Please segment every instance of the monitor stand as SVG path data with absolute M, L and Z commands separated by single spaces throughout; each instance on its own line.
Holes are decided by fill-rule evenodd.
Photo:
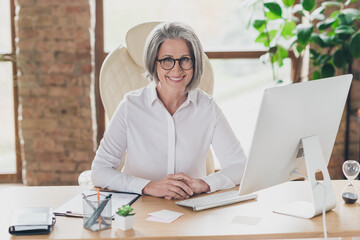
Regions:
M 307 171 L 308 181 L 311 187 L 313 202 L 298 201 L 290 203 L 275 210 L 272 212 L 298 217 L 307 218 L 311 218 L 318 215 L 322 213 L 324 204 L 325 204 L 325 211 L 328 211 L 332 209 L 336 206 L 336 200 L 332 185 L 325 161 L 323 155 L 320 143 L 317 136 L 309 136 L 301 139 L 300 144 L 302 144 Z M 315 175 L 317 171 L 322 171 L 324 179 L 320 184 L 316 179 Z

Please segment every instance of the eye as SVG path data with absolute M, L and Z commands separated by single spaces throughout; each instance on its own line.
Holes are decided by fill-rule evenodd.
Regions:
M 173 63 L 174 60 L 171 58 L 165 58 L 161 60 L 165 63 Z
M 186 63 L 191 61 L 191 59 L 187 57 L 184 57 L 180 59 L 181 62 L 185 62 Z

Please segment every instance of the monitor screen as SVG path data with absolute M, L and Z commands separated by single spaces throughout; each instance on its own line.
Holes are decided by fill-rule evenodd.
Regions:
M 319 141 L 325 162 L 326 167 L 330 158 L 348 94 L 351 85 L 352 75 L 344 75 L 335 77 L 276 87 L 265 90 L 249 155 L 248 160 L 239 190 L 239 194 L 242 195 L 250 193 L 282 183 L 300 177 L 294 171 L 306 176 L 307 172 L 301 145 L 301 139 L 312 136 L 316 136 Z

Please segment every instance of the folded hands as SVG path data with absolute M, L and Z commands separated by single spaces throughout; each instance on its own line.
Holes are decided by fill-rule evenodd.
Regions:
M 193 178 L 183 173 L 178 173 L 176 174 L 170 174 L 161 180 L 153 181 L 149 182 L 142 190 L 143 194 L 151 195 L 157 197 L 163 197 L 166 199 L 186 199 L 195 194 L 199 194 L 201 193 L 210 191 L 209 185 L 204 181 L 198 178 Z

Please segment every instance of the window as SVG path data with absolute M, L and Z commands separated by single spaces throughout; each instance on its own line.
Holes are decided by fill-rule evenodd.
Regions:
M 117 47 L 120 43 L 124 44 L 126 32 L 135 25 L 146 21 L 179 21 L 187 23 L 192 26 L 198 35 L 206 53 L 210 59 L 214 71 L 215 79 L 214 97 L 232 126 L 235 133 L 241 141 L 246 152 L 248 152 L 250 145 L 263 90 L 273 84 L 271 68 L 260 63 L 259 58 L 266 51 L 262 46 L 254 43 L 257 33 L 251 29 L 247 29 L 247 18 L 248 10 L 243 4 L 247 1 L 230 0 L 226 1 L 216 0 L 200 0 L 196 1 L 186 0 L 139 0 L 129 1 L 107 0 L 97 2 L 97 36 L 101 36 L 97 46 L 97 56 L 104 58 L 106 54 Z M 284 81 L 291 81 L 291 71 L 295 63 L 289 59 L 279 73 Z M 103 133 L 99 132 L 99 141 Z M 100 69 L 101 64 L 95 67 Z
M 21 165 L 19 153 L 19 144 L 17 136 L 17 112 L 14 110 L 17 109 L 17 89 L 15 84 L 16 80 L 16 63 L 12 60 L 15 54 L 14 45 L 14 0 L 0 1 L 0 31 L 3 35 L 0 39 L 0 52 L 1 56 L 0 63 L 0 107 L 1 111 L 0 116 L 1 121 L 0 130 L 0 182 L 21 182 Z

